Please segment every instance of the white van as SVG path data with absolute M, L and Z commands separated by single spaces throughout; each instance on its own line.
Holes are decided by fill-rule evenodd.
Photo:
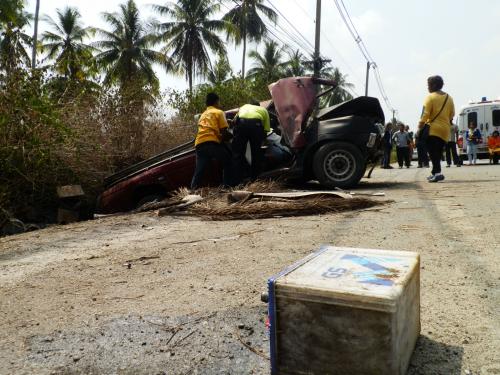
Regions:
M 500 99 L 489 101 L 484 97 L 481 102 L 471 102 L 462 108 L 459 114 L 458 121 L 459 135 L 458 144 L 461 155 L 466 154 L 466 144 L 464 140 L 465 133 L 468 129 L 468 124 L 475 123 L 481 132 L 483 141 L 482 144 L 478 145 L 478 158 L 489 158 L 488 154 L 487 141 L 489 136 L 496 130 L 500 131 Z

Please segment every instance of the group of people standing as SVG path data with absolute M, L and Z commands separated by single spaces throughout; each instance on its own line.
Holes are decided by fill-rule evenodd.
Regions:
M 207 169 L 214 158 L 223 166 L 223 183 L 225 187 L 235 186 L 241 183 L 246 176 L 243 172 L 246 168 L 246 152 L 247 144 L 250 144 L 251 153 L 250 178 L 255 180 L 260 173 L 263 155 L 261 148 L 263 142 L 270 130 L 270 117 L 268 111 L 256 102 L 244 105 L 239 109 L 238 113 L 231 122 L 233 133 L 229 131 L 229 125 L 224 112 L 220 108 L 220 97 L 214 93 L 209 93 L 206 98 L 206 109 L 198 120 L 198 130 L 195 142 L 196 158 L 196 165 L 191 184 L 193 190 L 200 188 Z M 223 143 L 232 139 L 232 145 L 231 150 Z
M 384 154 L 382 160 L 382 168 L 386 169 L 390 169 L 394 168 L 390 164 L 392 150 L 394 144 L 396 147 L 396 152 L 399 168 L 403 168 L 404 164 L 408 169 L 411 165 L 411 161 L 414 147 L 413 137 L 413 133 L 409 131 L 409 126 L 405 126 L 404 124 L 399 124 L 399 130 L 393 134 L 392 131 L 392 124 L 388 123 L 385 128 L 385 132 L 383 137 L 384 149 Z
M 459 129 L 453 122 L 455 111 L 453 99 L 449 94 L 443 91 L 444 82 L 441 76 L 430 76 L 427 81 L 429 94 L 425 100 L 415 139 L 418 156 L 418 168 L 429 167 L 429 159 L 432 164 L 431 175 L 427 178 L 429 182 L 438 182 L 445 179 L 441 169 L 442 158 L 445 151 L 447 167 L 453 164 L 459 167 L 463 164 L 457 152 L 457 145 Z M 398 164 L 401 169 L 404 165 L 409 169 L 413 148 L 413 134 L 409 131 L 409 127 L 403 124 L 399 124 L 399 131 L 393 134 L 391 133 L 392 124 L 386 124 L 383 140 L 385 148 L 382 163 L 382 168 L 391 168 L 390 160 L 393 142 L 396 146 Z M 475 122 L 470 122 L 464 136 L 464 142 L 463 146 L 468 156 L 468 165 L 476 165 L 478 145 L 483 143 L 482 135 Z M 500 155 L 493 151 L 500 147 L 500 136 L 496 130 L 488 140 L 488 146 L 493 163 L 497 164 Z

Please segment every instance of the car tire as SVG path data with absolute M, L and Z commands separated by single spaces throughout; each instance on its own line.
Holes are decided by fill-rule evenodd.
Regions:
M 362 178 L 366 169 L 366 162 L 360 150 L 355 145 L 344 142 L 332 142 L 321 146 L 314 156 L 313 161 L 313 171 L 315 176 L 322 185 L 329 188 L 335 187 L 344 188 L 354 187 Z
M 146 204 L 147 203 L 155 202 L 156 201 L 158 202 L 164 199 L 165 197 L 164 195 L 157 193 L 155 194 L 150 194 L 146 195 L 139 199 L 136 205 L 136 208 L 138 208 Z

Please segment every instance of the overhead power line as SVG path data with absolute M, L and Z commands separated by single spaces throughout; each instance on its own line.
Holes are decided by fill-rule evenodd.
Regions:
M 267 0 L 273 9 L 274 8 L 277 13 L 286 21 L 299 36 L 302 40 L 314 50 L 314 45 L 297 29 L 293 23 L 289 21 L 277 7 L 269 0 Z
M 273 8 L 293 27 L 297 34 L 295 34 L 292 30 L 288 30 L 279 24 L 272 24 L 265 19 L 263 19 L 264 24 L 266 25 L 267 31 L 271 36 L 282 44 L 286 46 L 293 46 L 294 49 L 297 48 L 304 51 L 309 54 L 312 54 L 314 48 L 307 40 L 282 14 L 274 5 L 270 3 Z M 224 6 L 228 10 L 232 9 L 224 3 L 223 0 L 219 0 L 220 4 Z M 240 6 L 241 4 L 236 0 L 232 0 L 236 5 Z
M 385 104 L 390 111 L 395 111 L 388 97 L 384 87 L 382 81 L 379 69 L 373 58 L 371 56 L 367 48 L 355 26 L 343 1 L 344 0 L 333 0 L 336 7 L 341 17 L 349 32 L 353 38 L 360 51 L 368 64 L 368 69 L 373 68 L 375 79 L 380 93 Z
M 263 19 L 269 34 L 276 40 L 285 46 L 289 46 L 294 49 L 298 49 L 303 51 L 310 56 L 314 56 L 314 46 L 296 26 L 273 4 L 271 0 L 266 0 L 279 16 L 282 19 L 292 28 L 288 29 L 278 23 L 274 24 L 267 20 Z M 354 76 L 357 76 L 355 72 L 338 50 L 334 45 L 334 44 L 322 30 L 321 32 L 322 36 L 335 52 L 336 57 L 343 61 L 344 65 L 349 69 Z M 307 17 L 313 22 L 315 21 L 296 0 L 294 0 L 295 3 Z M 353 89 L 348 88 L 347 90 L 354 96 L 359 96 L 359 94 Z M 220 0 L 220 4 L 226 8 L 226 10 L 232 9 L 222 1 L 224 0 Z M 329 62 L 324 62 L 328 66 L 334 68 L 333 64 Z M 236 0 L 231 0 L 237 5 L 242 5 Z

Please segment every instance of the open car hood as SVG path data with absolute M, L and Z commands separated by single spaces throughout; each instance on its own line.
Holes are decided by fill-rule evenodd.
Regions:
M 371 97 L 361 96 L 351 100 L 329 107 L 323 109 L 318 112 L 317 117 L 319 121 L 328 119 L 353 115 L 365 116 L 383 124 L 385 120 L 384 114 L 378 99 Z
M 282 136 L 287 145 L 293 148 L 300 148 L 304 147 L 306 142 L 302 130 L 305 123 L 314 106 L 316 95 L 316 86 L 312 77 L 293 77 L 281 79 L 269 87 L 277 114 L 279 118 L 282 131 Z

